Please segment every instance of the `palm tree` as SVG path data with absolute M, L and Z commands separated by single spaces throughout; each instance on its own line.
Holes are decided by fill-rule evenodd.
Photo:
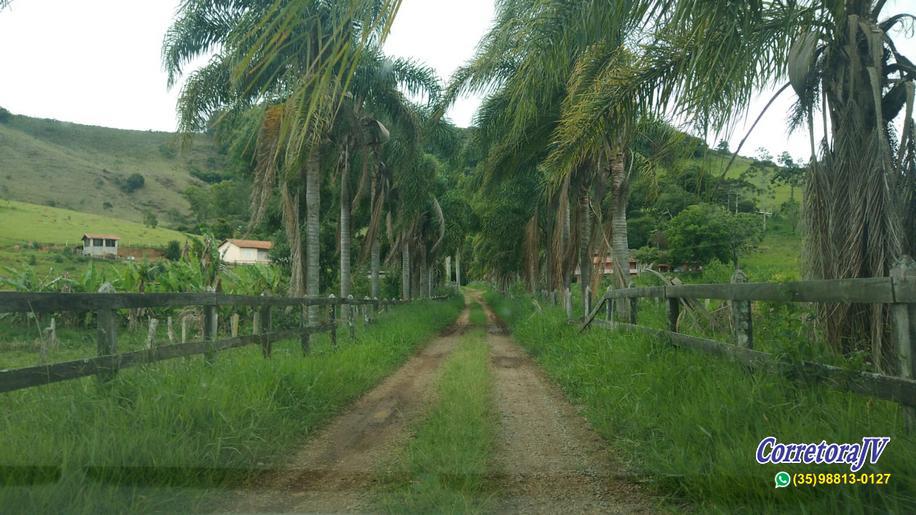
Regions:
M 350 196 L 350 180 L 351 156 L 358 156 L 362 166 L 359 181 L 361 185 L 372 180 L 371 173 L 378 165 L 380 147 L 388 142 L 390 135 L 389 128 L 378 118 L 383 118 L 410 146 L 416 146 L 421 136 L 419 109 L 402 94 L 402 89 L 412 96 L 424 96 L 431 101 L 435 99 L 439 92 L 438 78 L 432 69 L 410 60 L 388 58 L 377 48 L 371 48 L 364 53 L 349 85 L 349 93 L 343 104 L 335 124 L 341 133 L 340 214 L 340 294 L 343 298 L 349 295 L 351 282 L 350 269 L 350 220 L 352 207 L 359 199 Z M 374 285 L 373 296 L 378 294 L 378 268 L 373 268 Z M 369 245 L 377 245 L 377 241 L 371 241 Z M 362 188 L 356 195 L 361 196 Z M 379 222 L 374 218 L 370 223 Z M 375 259 L 374 266 L 379 264 Z M 369 200 L 374 203 L 374 197 Z
M 570 144 L 574 149 L 562 157 L 548 154 L 559 134 L 560 124 L 582 97 L 590 95 L 598 71 L 608 62 L 626 63 L 631 58 L 624 44 L 626 35 L 635 28 L 639 10 L 628 2 L 581 2 L 517 0 L 500 4 L 494 28 L 485 37 L 472 61 L 457 72 L 444 98 L 448 101 L 464 91 L 496 89 L 483 105 L 477 119 L 483 136 L 493 143 L 481 173 L 497 177 L 512 173 L 532 173 L 540 166 L 544 167 L 551 185 L 547 192 L 547 199 L 556 199 L 555 247 L 552 253 L 554 275 L 564 288 L 569 287 L 577 247 L 583 298 L 590 279 L 594 234 L 604 228 L 593 223 L 597 213 L 594 200 L 609 183 L 613 200 L 609 218 L 619 286 L 626 286 L 629 257 L 626 230 L 626 213 L 629 173 L 634 168 L 627 154 L 643 111 L 627 99 L 615 99 L 619 104 L 606 112 L 593 138 Z M 570 194 L 575 198 L 575 209 L 571 208 Z
M 187 133 L 202 130 L 214 113 L 221 110 L 240 111 L 259 103 L 274 106 L 264 110 L 264 124 L 259 139 L 260 157 L 252 200 L 254 221 L 262 214 L 276 184 L 280 187 L 286 231 L 290 239 L 293 269 L 290 294 L 301 294 L 301 249 L 298 211 L 301 189 L 305 189 L 306 213 L 306 251 L 305 292 L 311 296 L 319 295 L 319 228 L 321 151 L 326 144 L 331 125 L 347 90 L 347 85 L 364 50 L 383 41 L 400 4 L 399 0 L 352 0 L 341 2 L 326 2 L 318 0 L 186 0 L 180 6 L 177 19 L 164 37 L 163 58 L 171 86 L 191 59 L 211 51 L 217 52 L 209 63 L 189 76 L 179 99 L 180 130 Z M 309 324 L 317 324 L 317 306 L 309 307 Z
M 909 13 L 883 17 L 886 0 L 804 0 L 789 2 L 695 2 L 683 0 L 648 0 L 639 3 L 644 17 L 657 27 L 641 58 L 627 67 L 604 66 L 590 95 L 573 107 L 561 130 L 557 153 L 570 155 L 582 139 L 597 138 L 601 132 L 600 121 L 620 98 L 633 98 L 666 109 L 672 108 L 704 129 L 722 129 L 746 108 L 756 90 L 785 83 L 780 92 L 792 87 L 797 100 L 791 119 L 792 126 L 806 125 L 811 136 L 812 159 L 805 196 L 807 233 L 806 271 L 810 277 L 823 279 L 886 276 L 900 254 L 916 250 L 916 219 L 912 199 L 916 175 L 916 150 L 912 112 L 916 79 L 916 66 L 896 49 L 891 30 L 914 19 Z M 829 341 L 846 353 L 870 339 L 874 365 L 883 367 L 888 350 L 886 306 L 836 306 L 823 313 Z M 893 121 L 906 106 L 904 128 L 898 139 L 894 136 Z M 825 137 L 818 145 L 813 136 L 815 123 L 822 123 Z

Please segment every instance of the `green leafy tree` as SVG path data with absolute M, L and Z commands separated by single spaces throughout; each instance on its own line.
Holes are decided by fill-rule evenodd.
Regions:
M 737 264 L 739 256 L 761 241 L 763 234 L 761 221 L 752 215 L 740 213 L 735 216 L 719 206 L 708 204 L 699 204 L 689 207 L 672 219 L 668 225 L 666 232 L 671 258 L 674 263 L 706 264 L 715 259 L 724 262 L 732 262 Z
M 772 182 L 788 185 L 790 188 L 790 201 L 795 202 L 795 189 L 804 185 L 805 177 L 805 168 L 797 164 L 788 152 L 784 152 L 776 159 L 780 166 L 771 179 Z
M 144 225 L 150 228 L 156 228 L 158 225 L 158 219 L 154 212 L 150 211 L 146 211 L 144 214 Z

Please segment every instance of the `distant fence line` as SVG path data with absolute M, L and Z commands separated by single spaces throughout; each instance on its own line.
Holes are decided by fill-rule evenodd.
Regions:
M 586 314 L 580 330 L 593 325 L 646 333 L 661 337 L 674 345 L 726 356 L 753 368 L 776 370 L 798 367 L 809 377 L 824 380 L 841 389 L 896 402 L 903 405 L 907 428 L 916 428 L 916 383 L 913 376 L 916 371 L 916 262 L 905 256 L 893 269 L 890 277 L 774 283 L 747 283 L 745 274 L 738 270 L 729 284 L 705 284 L 675 285 L 609 290 L 591 307 L 586 298 Z M 838 367 L 815 362 L 789 363 L 773 355 L 753 349 L 754 340 L 751 305 L 753 301 L 877 304 L 891 304 L 893 329 L 892 333 L 896 346 L 898 376 L 851 371 Z M 678 333 L 681 306 L 685 299 L 716 299 L 729 301 L 732 319 L 733 344 Z M 668 330 L 662 330 L 638 325 L 637 301 L 641 298 L 667 300 Z M 621 322 L 614 319 L 614 302 L 628 302 L 628 321 Z M 597 320 L 597 314 L 605 308 L 605 320 Z
M 103 382 L 111 380 L 119 369 L 176 358 L 202 354 L 208 363 L 213 363 L 219 351 L 251 345 L 259 345 L 265 358 L 271 357 L 273 342 L 298 336 L 303 353 L 308 353 L 311 334 L 329 332 L 332 344 L 336 345 L 338 319 L 337 308 L 347 306 L 343 318 L 351 336 L 355 336 L 355 319 L 359 310 L 367 326 L 379 312 L 390 306 L 410 303 L 406 300 L 367 298 L 305 297 L 248 296 L 202 293 L 127 294 L 123 293 L 34 293 L 0 292 L 0 313 L 97 312 L 97 357 L 0 371 L 0 393 L 89 376 L 96 376 Z M 158 321 L 152 319 L 146 349 L 117 354 L 117 321 L 115 309 L 182 307 L 201 306 L 203 310 L 203 340 L 185 342 L 185 328 L 182 320 L 182 343 L 159 346 L 154 337 Z M 310 327 L 303 312 L 298 329 L 272 331 L 271 308 L 321 306 L 328 308 L 328 322 Z M 231 338 L 217 339 L 219 319 L 217 308 L 222 306 L 244 306 L 258 308 L 253 315 L 253 335 L 238 336 L 238 314 L 230 318 Z M 172 339 L 171 319 L 169 319 L 169 338 Z M 431 297 L 437 301 L 448 297 Z

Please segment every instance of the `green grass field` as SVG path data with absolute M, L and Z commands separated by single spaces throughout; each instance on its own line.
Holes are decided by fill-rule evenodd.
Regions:
M 489 293 L 488 301 L 510 326 L 515 337 L 572 399 L 583 407 L 585 416 L 633 471 L 649 479 L 657 494 L 668 497 L 675 510 L 683 509 L 685 504 L 698 513 L 911 513 L 916 512 L 916 439 L 905 431 L 899 405 L 835 390 L 820 384 L 796 382 L 762 372 L 750 373 L 738 364 L 698 352 L 676 348 L 645 336 L 594 329 L 582 334 L 566 323 L 565 314 L 552 306 L 539 313 L 528 296 L 509 298 Z M 891 436 L 891 443 L 877 464 L 866 464 L 861 472 L 893 474 L 888 486 L 829 486 L 774 489 L 773 478 L 778 470 L 793 472 L 849 472 L 848 467 L 791 465 L 758 465 L 754 454 L 760 440 L 772 434 L 783 442 L 860 442 L 863 436 Z
M 142 221 L 144 211 L 153 211 L 163 223 L 171 223 L 170 211 L 187 214 L 190 206 L 182 193 L 189 185 L 202 183 L 190 175 L 190 170 L 219 171 L 224 167 L 224 161 L 210 140 L 198 137 L 188 153 L 176 153 L 176 137 L 173 133 L 122 130 L 13 115 L 6 123 L 0 123 L 0 198 L 61 207 L 84 212 L 101 214 L 127 220 Z M 117 182 L 134 173 L 139 173 L 145 177 L 145 186 L 129 195 L 118 188 Z
M 172 239 L 183 243 L 189 237 L 183 233 L 160 227 L 153 229 L 138 223 L 123 220 L 113 217 L 0 199 L 0 276 L 7 275 L 5 268 L 22 269 L 32 267 L 41 277 L 64 273 L 72 275 L 83 273 L 91 260 L 72 250 L 81 246 L 80 237 L 86 232 L 114 234 L 122 238 L 120 245 L 124 247 L 163 247 Z M 101 268 L 118 267 L 120 262 L 101 259 L 95 259 L 94 263 Z
M 63 245 L 79 245 L 82 234 L 87 232 L 94 233 L 114 234 L 120 237 L 122 246 L 163 246 L 171 240 L 183 241 L 187 238 L 185 234 L 161 227 L 151 228 L 142 224 L 113 217 L 14 201 L 0 200 L 0 246 L 7 246 L 32 243 Z
M 113 382 L 102 389 L 92 377 L 4 394 L 0 400 L 0 431 L 4 442 L 0 449 L 0 512 L 9 513 L 130 513 L 208 511 L 226 500 L 226 489 L 238 485 L 274 464 L 282 464 L 297 446 L 328 419 L 402 364 L 416 348 L 454 320 L 464 303 L 456 297 L 444 302 L 424 301 L 390 310 L 368 329 L 359 328 L 356 341 L 341 332 L 337 349 L 332 348 L 326 335 L 314 336 L 310 354 L 303 357 L 297 340 L 275 343 L 273 359 L 265 360 L 257 346 L 222 352 L 211 367 L 200 358 L 178 359 L 122 371 Z

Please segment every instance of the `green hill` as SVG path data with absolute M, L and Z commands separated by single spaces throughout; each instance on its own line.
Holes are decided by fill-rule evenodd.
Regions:
M 185 241 L 186 237 L 183 233 L 163 228 L 150 228 L 138 223 L 118 219 L 118 218 L 13 201 L 0 201 L 0 247 L 8 247 L 12 245 L 32 243 L 62 245 L 77 245 L 83 233 L 89 232 L 94 233 L 114 234 L 120 237 L 124 246 L 163 246 L 171 240 Z
M 177 139 L 174 133 L 114 129 L 12 115 L 0 118 L 0 198 L 58 207 L 141 222 L 145 212 L 152 211 L 165 224 L 176 223 L 189 212 L 189 205 L 182 193 L 188 186 L 204 183 L 191 175 L 194 170 L 200 173 L 220 173 L 225 163 L 213 143 L 207 137 L 197 137 L 189 152 L 177 153 Z M 134 173 L 144 177 L 144 185 L 129 194 L 125 182 Z
M 790 197 L 792 188 L 783 184 L 773 184 L 771 180 L 775 171 L 774 167 L 765 166 L 760 168 L 762 172 L 745 178 L 760 190 L 755 199 L 760 208 L 773 212 L 777 211 Z M 704 158 L 696 158 L 695 161 L 713 176 L 718 177 L 723 173 L 731 159 L 730 155 L 709 151 Z M 754 163 L 753 159 L 738 155 L 727 174 L 727 178 L 734 179 L 741 177 Z M 795 193 L 795 200 L 801 200 L 801 194 L 798 189 Z

